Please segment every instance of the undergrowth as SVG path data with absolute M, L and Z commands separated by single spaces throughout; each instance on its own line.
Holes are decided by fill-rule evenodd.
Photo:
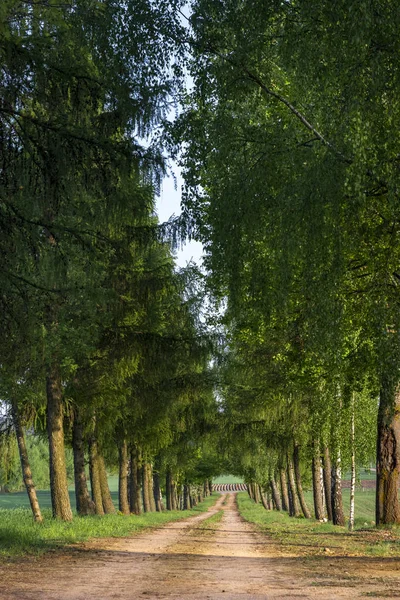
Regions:
M 71 544 L 85 541 L 90 538 L 111 537 L 122 537 L 147 528 L 157 527 L 168 522 L 184 519 L 205 511 L 215 503 L 218 498 L 217 494 L 207 498 L 193 509 L 184 511 L 171 511 L 159 513 L 146 513 L 138 516 L 134 515 L 127 516 L 120 514 L 100 516 L 74 517 L 73 522 L 64 522 L 52 519 L 51 512 L 48 508 L 43 511 L 44 523 L 38 524 L 33 522 L 31 510 L 26 509 L 0 509 L 0 557 L 6 558 L 20 556 L 26 554 L 36 554 Z
M 255 504 L 246 493 L 238 493 L 237 498 L 239 512 L 245 520 L 255 524 L 261 532 L 266 533 L 274 543 L 279 544 L 283 552 L 305 556 L 369 556 L 382 557 L 387 556 L 396 557 L 400 556 L 400 528 L 396 527 L 389 530 L 362 527 L 358 526 L 354 532 L 349 532 L 347 528 L 335 526 L 330 523 L 322 523 L 313 519 L 297 518 L 289 517 L 288 513 L 283 511 L 266 511 L 261 504 Z

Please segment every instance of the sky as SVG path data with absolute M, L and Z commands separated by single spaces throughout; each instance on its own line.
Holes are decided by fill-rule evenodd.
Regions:
M 160 196 L 157 200 L 157 211 L 160 222 L 165 222 L 173 215 L 177 216 L 181 214 L 181 209 L 180 207 L 182 180 L 178 166 L 173 165 L 173 169 L 176 179 L 176 190 L 174 180 L 171 176 L 164 179 L 161 189 Z M 175 251 L 176 257 L 176 262 L 178 267 L 184 267 L 192 260 L 201 266 L 202 244 L 198 242 L 192 241 L 186 243 L 183 248 Z

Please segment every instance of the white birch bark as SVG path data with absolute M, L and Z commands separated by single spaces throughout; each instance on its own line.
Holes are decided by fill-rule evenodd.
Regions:
M 351 413 L 351 475 L 350 500 L 350 507 L 349 530 L 353 531 L 354 527 L 355 513 L 355 494 L 356 474 L 355 451 L 355 405 L 354 392 L 352 396 Z

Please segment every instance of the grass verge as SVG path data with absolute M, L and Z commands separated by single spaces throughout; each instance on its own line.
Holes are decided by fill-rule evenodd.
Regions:
M 219 524 L 222 519 L 224 511 L 220 509 L 218 512 L 206 519 L 202 521 L 195 528 L 205 533 L 214 533 L 219 528 Z
M 171 511 L 160 513 L 148 513 L 138 516 L 134 515 L 126 516 L 120 514 L 100 516 L 82 517 L 75 516 L 72 522 L 68 523 L 51 519 L 51 510 L 44 510 L 43 515 L 45 519 L 41 525 L 33 522 L 30 510 L 24 509 L 0 510 L 0 558 L 16 557 L 31 554 L 38 554 L 74 543 L 86 541 L 91 538 L 110 537 L 123 537 L 147 528 L 158 527 L 168 522 L 181 520 L 205 511 L 214 504 L 220 495 L 214 495 L 207 498 L 193 509 L 185 511 Z
M 238 493 L 237 498 L 239 512 L 245 520 L 255 524 L 260 531 L 266 533 L 273 542 L 279 546 L 282 553 L 299 556 L 364 556 L 387 557 L 400 557 L 400 527 L 395 527 L 389 530 L 366 528 L 358 528 L 353 532 L 349 532 L 347 528 L 334 526 L 330 523 L 321 523 L 312 519 L 297 519 L 290 517 L 286 512 L 266 511 L 262 505 L 255 504 L 246 493 Z

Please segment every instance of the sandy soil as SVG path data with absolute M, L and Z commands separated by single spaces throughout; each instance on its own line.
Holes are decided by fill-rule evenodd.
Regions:
M 400 561 L 385 559 L 356 559 L 334 556 L 315 560 L 285 555 L 264 536 L 240 519 L 235 502 L 235 494 L 224 494 L 210 512 L 127 538 L 99 540 L 72 548 L 65 552 L 47 555 L 32 562 L 21 561 L 0 567 L 0 600 L 133 600 L 141 598 L 174 598 L 196 600 L 254 600 L 284 598 L 324 599 L 373 597 L 377 598 L 400 597 Z M 198 524 L 222 508 L 224 515 L 217 531 L 209 530 L 205 523 L 200 530 Z

